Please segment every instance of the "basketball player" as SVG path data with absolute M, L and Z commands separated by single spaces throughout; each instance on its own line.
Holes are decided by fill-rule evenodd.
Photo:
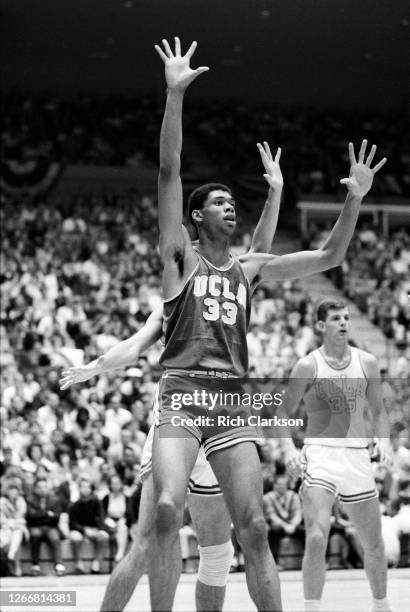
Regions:
M 221 610 L 225 596 L 226 584 L 232 560 L 233 548 L 231 542 L 231 520 L 219 486 L 209 464 L 201 449 L 190 478 L 188 502 L 190 513 L 199 542 L 200 563 L 196 588 L 196 610 Z M 147 569 L 151 536 L 155 511 L 152 476 L 152 443 L 154 428 L 153 424 L 144 447 L 141 465 L 141 476 L 143 483 L 137 529 L 129 552 L 114 570 L 106 590 L 101 611 L 122 611 L 130 598 L 140 578 Z M 63 391 L 73 384 L 86 381 L 96 375 L 135 364 L 139 356 L 162 336 L 163 310 L 162 305 L 150 315 L 143 328 L 130 338 L 118 343 L 98 359 L 86 365 L 70 368 L 63 373 L 60 385 Z M 266 142 L 258 146 L 269 187 L 268 197 L 253 236 L 249 252 L 269 252 L 276 229 L 283 183 L 279 162 L 281 153 L 279 148 L 274 159 Z
M 343 302 L 327 300 L 318 305 L 316 326 L 323 338 L 322 346 L 297 362 L 292 371 L 282 409 L 286 416 L 297 410 L 303 397 L 307 417 L 307 429 L 301 462 L 291 438 L 281 439 L 289 471 L 295 475 L 303 468 L 302 499 L 306 530 L 306 544 L 303 565 L 303 579 L 306 611 L 318 612 L 325 580 L 325 558 L 332 508 L 336 496 L 345 504 L 345 508 L 355 526 L 364 550 L 364 562 L 374 599 L 371 611 L 392 612 L 386 597 L 387 565 L 383 544 L 378 496 L 371 467 L 367 435 L 365 405 L 369 405 L 376 432 L 383 436 L 377 441 L 381 461 L 391 462 L 387 417 L 383 405 L 379 372 L 376 359 L 373 355 L 348 344 L 350 325 L 349 310 Z
M 207 67 L 190 69 L 190 60 L 196 48 L 195 41 L 183 56 L 180 41 L 175 37 L 175 53 L 166 40 L 156 48 L 165 65 L 167 97 L 160 138 L 160 170 L 158 184 L 160 251 L 163 264 L 163 289 L 165 329 L 165 348 L 160 360 L 164 369 L 159 392 L 159 425 L 155 431 L 153 447 L 153 474 L 157 511 L 155 519 L 155 550 L 151 572 L 151 602 L 154 610 L 171 610 L 181 568 L 178 535 L 182 521 L 187 484 L 201 444 L 222 489 L 240 545 L 245 554 L 247 582 L 250 594 L 258 610 L 282 610 L 279 581 L 275 565 L 269 549 L 262 506 L 262 481 L 260 465 L 254 442 L 258 434 L 250 426 L 221 426 L 216 430 L 205 423 L 210 414 L 209 403 L 197 401 L 198 391 L 208 397 L 224 385 L 224 397 L 212 409 L 213 420 L 219 424 L 220 416 L 247 420 L 250 411 L 243 405 L 231 405 L 228 410 L 223 404 L 229 390 L 231 397 L 241 393 L 240 378 L 246 373 L 248 365 L 246 334 L 250 312 L 250 288 L 260 280 L 288 280 L 320 272 L 339 264 L 343 258 L 355 227 L 362 199 L 372 185 L 374 174 L 386 161 L 369 168 L 375 153 L 374 145 L 365 161 L 366 140 L 362 145 L 356 162 L 352 143 L 349 145 L 350 177 L 341 181 L 349 188 L 346 203 L 325 245 L 319 249 L 280 256 L 252 253 L 244 256 L 242 264 L 230 256 L 230 238 L 236 226 L 235 202 L 229 187 L 215 183 L 197 188 L 189 197 L 189 215 L 199 235 L 199 246 L 195 250 L 182 229 L 183 206 L 180 173 L 180 158 L 182 146 L 182 107 L 185 90 Z M 178 413 L 181 427 L 176 426 L 172 401 L 177 397 L 186 398 Z

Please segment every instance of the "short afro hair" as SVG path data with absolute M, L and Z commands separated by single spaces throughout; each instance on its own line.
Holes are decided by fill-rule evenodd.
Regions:
M 225 185 L 220 183 L 207 183 L 198 187 L 193 191 L 191 193 L 188 198 L 187 209 L 187 213 L 188 219 L 191 224 L 194 228 L 196 232 L 196 237 L 198 237 L 198 232 L 197 227 L 192 217 L 192 212 L 195 210 L 199 210 L 203 208 L 203 205 L 206 200 L 211 192 L 217 190 L 222 190 L 227 192 L 232 195 L 231 189 Z

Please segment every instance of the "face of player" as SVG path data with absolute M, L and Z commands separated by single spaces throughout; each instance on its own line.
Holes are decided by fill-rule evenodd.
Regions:
M 200 211 L 202 218 L 202 228 L 209 229 L 212 233 L 217 232 L 230 236 L 234 232 L 236 225 L 236 217 L 235 202 L 232 196 L 229 192 L 222 190 L 214 190 L 209 193 L 207 200 L 204 203 L 202 210 Z
M 338 343 L 346 341 L 348 339 L 351 325 L 349 312 L 347 308 L 342 308 L 344 309 L 330 310 L 329 311 L 325 322 L 322 321 L 324 337 L 329 341 L 337 342 Z

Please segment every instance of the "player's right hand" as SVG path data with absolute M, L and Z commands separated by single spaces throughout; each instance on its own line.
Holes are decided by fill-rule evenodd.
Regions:
M 173 52 L 167 40 L 163 38 L 162 42 L 164 50 L 158 45 L 154 45 L 156 50 L 165 64 L 165 72 L 166 82 L 169 89 L 178 90 L 183 92 L 190 84 L 194 80 L 201 74 L 209 70 L 209 67 L 204 66 L 193 69 L 190 68 L 190 60 L 194 53 L 197 46 L 196 40 L 192 43 L 185 55 L 181 55 L 181 45 L 179 37 L 175 37 L 175 52 Z
M 381 464 L 387 466 L 385 467 L 391 468 L 392 464 L 393 464 L 392 449 L 389 441 L 381 440 L 383 439 L 378 439 L 375 444 L 372 455 L 372 457 L 376 458 Z
M 285 458 L 285 463 L 287 470 L 292 477 L 297 478 L 301 477 L 302 473 L 301 459 L 300 452 L 295 449 L 286 453 Z
M 59 382 L 60 386 L 60 390 L 64 390 L 71 386 L 71 385 L 87 381 L 98 373 L 95 367 L 90 367 L 90 364 L 82 366 L 76 367 L 72 367 L 62 372 L 62 376 Z

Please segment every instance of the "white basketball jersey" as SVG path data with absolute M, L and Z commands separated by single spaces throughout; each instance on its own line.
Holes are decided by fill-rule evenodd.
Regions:
M 329 364 L 321 348 L 311 352 L 316 365 L 316 377 L 304 397 L 307 419 L 307 428 L 305 440 L 305 444 L 310 444 L 330 446 L 362 448 L 367 447 L 369 442 L 365 417 L 367 379 L 361 363 L 360 355 L 361 351 L 354 347 L 350 347 L 350 361 L 345 367 L 337 368 Z

